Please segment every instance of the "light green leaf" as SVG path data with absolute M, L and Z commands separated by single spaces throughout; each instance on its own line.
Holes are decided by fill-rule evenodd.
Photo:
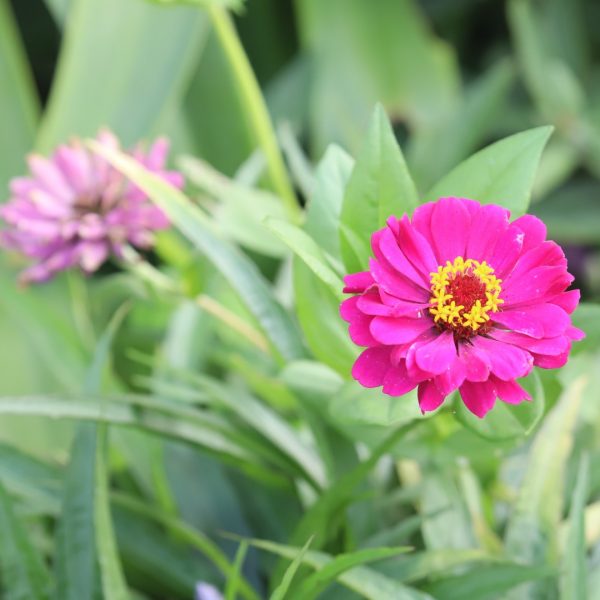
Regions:
M 589 481 L 589 455 L 583 455 L 580 462 L 575 486 L 572 494 L 567 542 L 564 549 L 563 564 L 560 581 L 561 597 L 576 600 L 587 600 L 587 564 L 585 530 L 585 509 L 588 492 Z
M 243 539 L 240 543 L 234 559 L 233 570 L 228 579 L 225 591 L 225 600 L 236 600 L 237 595 L 240 582 L 240 576 L 241 572 L 248 548 L 248 542 Z
M 526 212 L 529 204 L 536 171 L 542 151 L 553 129 L 550 125 L 528 130 L 503 139 L 481 150 L 459 165 L 439 181 L 427 195 L 425 200 L 434 201 L 441 197 L 452 196 L 470 198 L 485 204 L 492 203 L 499 204 L 509 209 L 515 217 Z
M 207 29 L 207 19 L 201 12 L 192 8 L 176 7 L 170 10 L 144 1 L 100 0 L 73 0 L 66 26 L 58 65 L 48 105 L 39 133 L 37 147 L 45 153 L 74 134 L 93 135 L 102 126 L 112 127 L 128 146 L 156 129 L 157 122 L 171 103 L 179 98 L 196 59 L 202 41 Z
M 580 377 L 564 391 L 562 397 L 548 415 L 536 436 L 530 452 L 527 467 L 515 506 L 509 520 L 506 535 L 506 551 L 513 559 L 533 564 L 556 564 L 558 557 L 557 538 L 563 503 L 563 489 L 566 463 L 572 447 L 574 431 L 586 381 L 584 377 Z M 515 591 L 515 598 L 542 596 L 548 591 L 544 584 L 531 584 L 519 589 L 522 594 Z
M 553 570 L 549 567 L 531 567 L 514 564 L 498 564 L 496 565 L 480 565 L 467 573 L 441 579 L 425 588 L 433 597 L 448 600 L 495 600 L 500 595 L 522 583 L 534 581 L 546 578 L 553 574 Z
M 307 550 L 302 556 L 301 563 L 318 571 L 324 571 L 327 576 L 333 575 L 340 584 L 370 600 L 432 600 L 430 596 L 417 590 L 406 586 L 368 567 L 362 566 L 354 566 L 339 573 L 337 571 L 357 559 L 375 555 L 388 554 L 395 554 L 407 550 L 403 548 L 387 549 L 372 549 L 358 551 L 359 556 L 351 558 L 347 555 L 335 558 L 327 553 Z M 263 550 L 294 560 L 299 554 L 301 549 L 297 547 L 287 546 L 268 541 L 252 539 L 248 543 Z
M 341 222 L 340 239 L 342 256 L 348 271 L 352 272 L 366 269 L 371 252 L 370 241 L 372 233 L 384 226 L 389 216 L 412 212 L 419 202 L 418 194 L 407 168 L 404 158 L 395 138 L 388 119 L 383 108 L 378 105 L 372 118 L 367 135 L 349 180 L 345 193 L 341 213 Z
M 292 582 L 293 578 L 301 564 L 310 545 L 313 538 L 311 536 L 299 551 L 286 570 L 282 578 L 281 582 L 271 595 L 270 600 L 284 600 Z
M 294 325 L 291 320 L 274 298 L 268 284 L 261 275 L 254 263 L 236 249 L 222 240 L 215 234 L 207 217 L 180 192 L 156 176 L 148 172 L 133 159 L 91 141 L 92 148 L 107 159 L 146 192 L 153 201 L 169 215 L 173 222 L 181 231 L 221 272 L 259 322 L 265 333 L 280 356 L 288 359 L 300 357 L 303 352 L 301 343 Z
M 353 159 L 339 146 L 331 145 L 318 165 L 316 170 L 314 187 L 309 202 L 306 216 L 305 229 L 321 248 L 335 258 L 340 259 L 339 221 L 345 190 L 354 165 Z
M 328 563 L 306 579 L 303 583 L 298 592 L 301 598 L 308 600 L 318 597 L 326 588 L 345 573 L 354 568 L 365 564 L 395 557 L 403 553 L 410 551 L 411 547 L 399 547 L 397 548 L 368 548 L 349 553 L 340 554 L 334 557 L 332 561 Z
M 39 110 L 39 102 L 35 92 L 32 78 L 25 54 L 12 13 L 9 0 L 0 0 L 0 80 L 1 84 L 0 95 L 0 186 L 4 198 L 4 189 L 10 178 L 19 174 L 24 168 L 23 156 L 32 148 Z
M 311 237 L 300 228 L 286 221 L 270 218 L 265 221 L 265 226 L 276 235 L 303 261 L 320 280 L 328 286 L 333 294 L 341 301 L 344 297 L 342 292 L 343 286 L 343 282 L 335 272 L 329 265 L 327 258 L 321 249 Z
M 237 11 L 241 9 L 244 5 L 244 0 L 150 0 L 150 1 L 158 4 L 170 6 L 183 4 L 186 5 L 197 6 L 201 8 L 206 8 L 213 6 L 221 7 Z
M 533 430 L 543 416 L 545 407 L 545 399 L 544 390 L 538 374 L 534 371 L 525 379 L 519 381 L 532 397 L 532 401 L 524 401 L 517 405 L 505 403 L 497 399 L 495 406 L 484 418 L 479 418 L 470 412 L 459 397 L 455 398 L 456 414 L 457 418 L 467 427 L 484 438 L 496 441 L 513 439 L 526 436 Z

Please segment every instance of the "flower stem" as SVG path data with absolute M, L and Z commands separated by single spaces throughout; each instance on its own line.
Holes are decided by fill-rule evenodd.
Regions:
M 283 161 L 274 130 L 266 105 L 250 63 L 241 43 L 232 20 L 226 10 L 213 4 L 207 9 L 220 43 L 232 69 L 236 86 L 249 124 L 265 157 L 271 181 L 276 192 L 281 198 L 285 205 L 292 220 L 298 222 L 300 215 L 300 209 Z

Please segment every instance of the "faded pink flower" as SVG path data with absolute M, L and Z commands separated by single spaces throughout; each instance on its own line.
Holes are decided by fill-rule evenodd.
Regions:
M 41 282 L 50 279 L 58 272 L 76 266 L 88 273 L 95 271 L 112 254 L 120 256 L 124 246 L 128 244 L 142 248 L 151 248 L 154 239 L 153 232 L 169 227 L 169 221 L 163 212 L 148 200 L 147 196 L 104 159 L 92 153 L 77 139 L 58 147 L 50 159 L 37 155 L 27 157 L 31 176 L 13 179 L 10 185 L 11 198 L 0 210 L 0 215 L 9 226 L 0 234 L 3 247 L 15 250 L 33 260 L 33 264 L 20 275 L 22 283 Z M 177 172 L 166 171 L 164 167 L 169 147 L 168 140 L 158 139 L 146 153 L 139 147 L 129 153 L 147 168 L 179 188 L 183 185 L 183 177 Z M 110 148 L 119 149 L 119 142 L 111 132 L 102 129 L 97 138 L 100 143 Z
M 423 412 L 436 410 L 449 394 L 458 389 L 466 408 L 482 418 L 494 405 L 497 398 L 512 405 L 531 398 L 516 380 L 527 375 L 534 365 L 544 368 L 558 368 L 567 362 L 572 341 L 582 339 L 585 333 L 572 326 L 570 316 L 579 302 L 579 290 L 567 290 L 572 280 L 563 251 L 555 242 L 547 241 L 545 225 L 537 217 L 526 215 L 510 222 L 508 210 L 496 205 L 481 205 L 471 199 L 444 198 L 418 207 L 411 219 L 390 217 L 386 227 L 374 233 L 371 242 L 375 257 L 370 260 L 368 271 L 345 276 L 345 292 L 356 294 L 341 304 L 341 316 L 350 323 L 349 334 L 356 344 L 367 347 L 355 361 L 352 376 L 366 387 L 383 387 L 383 393 L 398 397 L 417 387 L 420 407 Z

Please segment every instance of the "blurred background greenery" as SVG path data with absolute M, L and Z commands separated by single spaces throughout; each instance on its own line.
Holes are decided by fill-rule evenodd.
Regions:
M 550 236 L 564 246 L 585 302 L 600 301 L 600 19 L 600 4 L 594 0 L 248 0 L 244 2 L 212 2 L 235 8 L 235 26 L 267 103 L 296 191 L 301 201 L 339 191 L 315 169 L 330 144 L 337 144 L 324 169 L 337 169 L 342 188 L 364 137 L 375 103 L 383 103 L 421 194 L 443 175 L 482 146 L 518 131 L 549 123 L 556 129 L 543 155 L 534 189 L 531 211 L 546 221 Z M 124 300 L 134 302 L 115 338 L 111 373 L 104 373 L 104 391 L 151 393 L 169 399 L 204 393 L 233 424 L 226 434 L 251 453 L 240 461 L 216 450 L 200 452 L 174 441 L 161 445 L 145 433 L 113 428 L 111 458 L 117 488 L 153 502 L 211 535 L 232 559 L 237 544 L 217 537 L 218 529 L 303 545 L 303 508 L 318 494 L 306 479 L 289 483 L 298 472 L 311 471 L 314 448 L 324 453 L 315 461 L 333 480 L 360 464 L 365 448 L 380 442 L 390 423 L 406 422 L 416 415 L 372 397 L 362 405 L 353 387 L 342 388 L 335 372 L 324 371 L 320 390 L 303 385 L 315 373 L 300 366 L 284 370 L 194 303 L 158 297 L 132 277 L 109 266 L 90 281 L 74 273 L 32 290 L 17 290 L 14 281 L 21 264 L 12 256 L 0 262 L 0 395 L 30 394 L 81 391 L 98 338 Z M 24 156 L 33 149 L 46 153 L 72 135 L 89 136 L 109 125 L 128 146 L 163 133 L 172 139 L 174 156 L 194 155 L 204 162 L 177 161 L 189 177 L 188 192 L 210 212 L 224 238 L 241 245 L 270 282 L 283 306 L 290 305 L 290 270 L 282 245 L 260 225 L 261 215 L 281 211 L 274 197 L 278 185 L 268 176 L 235 62 L 214 29 L 209 12 L 190 3 L 137 0 L 0 0 L 0 187 L 8 198 L 8 180 L 25 172 Z M 506 513 L 527 468 L 528 430 L 517 423 L 511 440 L 485 441 L 444 415 L 408 440 L 382 478 L 374 506 L 361 497 L 331 505 L 320 514 L 329 517 L 343 504 L 348 522 L 332 524 L 320 546 L 334 553 L 363 545 L 410 543 L 439 553 L 408 565 L 405 579 L 440 597 L 494 598 L 503 592 L 501 581 L 545 577 L 548 571 L 522 572 L 485 564 L 482 572 L 498 586 L 460 588 L 465 569 L 447 575 L 452 564 L 472 564 L 481 548 L 494 552 L 506 527 L 513 532 L 512 549 L 520 546 Z M 73 429 L 69 422 L 38 417 L 1 416 L 0 481 L 21 500 L 34 541 L 46 555 L 52 554 L 48 522 L 58 514 L 59 492 Z M 166 541 L 156 525 L 120 506 L 114 516 L 127 578 L 146 598 L 189 598 L 196 580 L 221 581 L 210 560 L 193 558 L 174 533 Z M 205 292 L 250 323 L 255 323 L 225 280 L 175 232 L 162 237 L 152 261 L 184 282 L 190 296 Z M 598 408 L 588 408 L 573 452 L 554 457 L 564 468 L 545 492 L 550 499 L 569 497 L 581 452 L 592 454 L 590 498 L 600 490 Z M 243 412 L 252 400 L 231 407 L 224 398 L 251 394 L 296 428 L 312 451 L 286 448 L 280 432 L 264 431 Z M 599 312 L 591 304 L 582 312 L 589 340 L 581 347 L 590 351 L 559 380 L 550 374 L 542 382 L 548 407 L 554 406 L 563 384 L 597 365 L 598 324 L 587 327 Z M 283 569 L 251 552 L 244 571 L 256 589 L 264 589 L 265 570 L 273 570 L 272 586 Z M 209 374 L 228 386 L 219 392 L 192 379 L 185 386 L 173 384 L 173 370 Z M 600 549 L 598 531 L 590 539 L 590 591 L 600 587 Z M 536 470 L 552 467 L 540 457 L 552 437 L 568 439 L 574 428 L 559 434 L 558 412 L 536 454 Z M 311 353 L 341 372 L 354 351 L 346 346 L 333 352 L 338 359 L 323 359 L 309 338 Z M 254 467 L 265 478 L 270 468 L 287 475 L 263 488 L 255 486 Z M 528 589 L 523 597 L 555 598 L 557 587 Z M 297 269 L 294 275 L 320 302 L 319 290 Z M 336 391 L 328 422 L 320 424 L 318 413 Z M 353 420 L 341 422 L 348 402 L 357 402 Z M 310 307 L 298 305 L 299 319 L 305 327 Z M 359 414 L 361 405 L 369 408 L 378 405 L 378 415 Z M 336 587 L 328 598 L 354 598 Z M 269 441 L 264 448 L 254 438 L 257 429 Z M 334 348 L 339 327 L 328 332 Z M 383 565 L 380 573 L 392 575 L 395 567 Z M 448 549 L 464 551 L 451 561 Z M 266 447 L 278 460 L 263 459 Z M 318 438 L 328 439 L 326 456 Z M 400 521 L 406 529 L 390 531 Z

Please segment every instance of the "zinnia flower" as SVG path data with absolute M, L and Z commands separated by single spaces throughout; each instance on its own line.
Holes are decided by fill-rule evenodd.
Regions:
M 11 193 L 10 201 L 0 208 L 0 215 L 9 226 L 1 235 L 2 244 L 6 247 L 18 251 L 35 262 L 20 275 L 21 282 L 39 282 L 51 279 L 57 272 L 77 266 L 87 273 L 95 271 L 112 254 L 120 256 L 124 246 L 128 244 L 147 249 L 153 245 L 153 232 L 170 226 L 168 220 L 162 211 L 150 202 L 145 194 L 131 183 L 104 159 L 88 151 L 80 140 L 75 139 L 68 144 L 57 147 L 50 160 L 38 155 L 30 155 L 27 160 L 32 176 L 13 179 L 10 185 Z M 182 187 L 183 179 L 180 173 L 165 171 L 164 166 L 169 146 L 165 139 L 158 139 L 146 153 L 139 148 L 129 153 L 148 169 L 178 187 Z M 97 139 L 102 144 L 118 150 L 119 142 L 110 131 L 102 130 Z
M 515 380 L 528 375 L 534 365 L 544 368 L 557 368 L 567 363 L 572 341 L 584 338 L 583 332 L 572 326 L 569 316 L 578 305 L 579 290 L 566 290 L 574 279 L 567 271 L 567 262 L 561 248 L 554 242 L 546 240 L 546 228 L 538 218 L 527 214 L 511 222 L 509 211 L 497 205 L 481 205 L 476 201 L 457 198 L 444 198 L 417 208 L 412 219 L 389 217 L 387 226 L 372 235 L 372 247 L 375 257 L 370 260 L 369 270 L 346 276 L 344 292 L 358 294 L 341 303 L 341 316 L 350 323 L 349 332 L 354 343 L 367 347 L 353 365 L 352 376 L 366 387 L 383 387 L 383 392 L 392 396 L 403 395 L 418 386 L 418 399 L 422 412 L 436 410 L 450 393 L 458 389 L 466 408 L 482 418 L 494 405 L 497 398 L 513 405 L 532 398 Z

